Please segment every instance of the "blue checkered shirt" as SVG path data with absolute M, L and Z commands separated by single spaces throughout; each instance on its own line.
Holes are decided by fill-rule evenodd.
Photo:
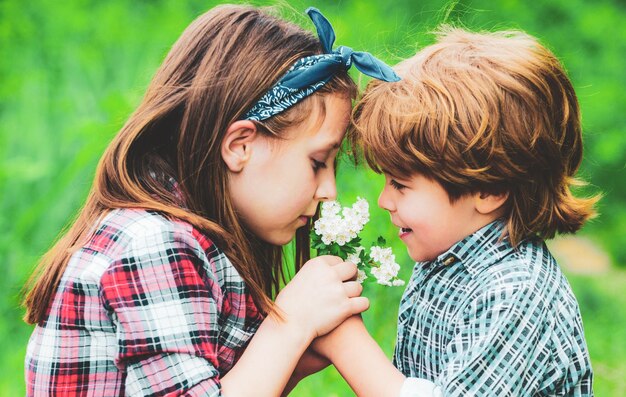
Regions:
M 445 396 L 592 396 L 592 372 L 578 305 L 567 281 L 542 240 L 526 239 L 515 250 L 506 239 L 501 239 L 504 223 L 495 221 L 457 243 L 434 261 L 417 263 L 400 304 L 397 342 L 393 362 L 405 376 L 428 379 L 441 387 Z

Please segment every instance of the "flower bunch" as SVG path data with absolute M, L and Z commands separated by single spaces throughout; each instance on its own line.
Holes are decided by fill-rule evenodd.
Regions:
M 371 276 L 380 284 L 390 286 L 404 285 L 404 281 L 396 277 L 400 268 L 395 260 L 395 256 L 390 247 L 384 247 L 387 242 L 380 236 L 375 244 L 368 251 L 361 244 L 360 232 L 369 221 L 369 205 L 367 201 L 358 197 L 356 202 L 350 207 L 343 207 L 336 201 L 322 202 L 321 216 L 315 223 L 311 233 L 311 246 L 321 255 L 334 255 L 356 264 L 358 268 L 358 276 L 357 281 L 362 282 Z

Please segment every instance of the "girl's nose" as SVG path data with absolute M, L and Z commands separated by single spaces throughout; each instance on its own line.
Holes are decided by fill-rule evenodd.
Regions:
M 336 183 L 335 176 L 333 172 L 325 172 L 325 176 L 321 179 L 320 183 L 317 188 L 315 198 L 320 201 L 331 201 L 336 199 L 337 197 Z

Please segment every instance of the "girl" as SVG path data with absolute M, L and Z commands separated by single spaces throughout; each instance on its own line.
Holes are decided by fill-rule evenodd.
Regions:
M 365 53 L 356 53 L 344 47 L 332 52 L 333 30 L 317 10 L 308 10 L 322 36 L 320 41 L 296 26 L 249 7 L 220 6 L 199 17 L 180 37 L 156 74 L 141 104 L 106 150 L 97 169 L 93 189 L 73 226 L 42 260 L 25 300 L 27 322 L 37 325 L 29 343 L 26 360 L 27 395 L 194 395 L 263 396 L 280 395 L 309 342 L 369 306 L 354 278 L 356 267 L 333 256 L 309 260 L 308 232 L 319 202 L 335 198 L 334 160 L 344 135 L 356 87 L 346 73 L 352 62 L 376 78 L 396 78 L 385 65 Z M 278 294 L 283 275 L 282 247 L 296 236 L 296 268 L 302 268 L 288 285 Z

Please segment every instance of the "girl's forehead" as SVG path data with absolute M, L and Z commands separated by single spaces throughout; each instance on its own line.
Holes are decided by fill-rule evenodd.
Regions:
M 326 128 L 322 125 L 320 128 L 306 129 L 297 129 L 291 132 L 289 137 L 283 141 L 284 144 L 293 146 L 302 147 L 307 150 L 319 152 L 330 152 L 340 149 L 344 136 L 344 131 L 336 128 Z
M 337 95 L 328 95 L 323 98 L 324 103 L 316 103 L 309 115 L 302 123 L 290 129 L 286 135 L 288 140 L 305 141 L 310 144 L 329 150 L 334 150 L 339 148 L 346 132 L 350 116 L 351 107 L 351 103 L 350 99 Z

